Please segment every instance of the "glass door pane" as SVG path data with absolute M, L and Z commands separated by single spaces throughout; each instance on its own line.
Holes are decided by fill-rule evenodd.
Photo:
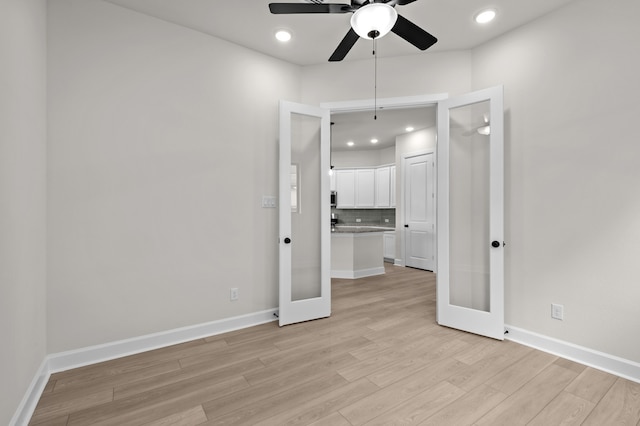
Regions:
M 321 296 L 321 164 L 320 118 L 293 113 L 291 117 L 291 168 L 292 172 L 291 241 L 292 254 L 291 261 L 291 300 L 295 301 Z
M 449 139 L 449 206 L 450 216 L 449 241 L 450 303 L 453 305 L 490 312 L 489 253 L 490 247 L 489 240 L 489 136 L 484 129 L 488 125 L 489 101 L 450 109 Z

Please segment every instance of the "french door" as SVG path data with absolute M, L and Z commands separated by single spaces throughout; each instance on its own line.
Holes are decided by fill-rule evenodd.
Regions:
M 437 320 L 439 324 L 502 340 L 504 335 L 504 270 L 503 179 L 503 86 L 499 86 L 443 100 L 438 102 L 437 189 Z
M 330 110 L 281 100 L 280 109 L 279 189 L 279 326 L 330 316 L 331 309 L 330 260 L 330 185 L 329 166 L 330 138 Z

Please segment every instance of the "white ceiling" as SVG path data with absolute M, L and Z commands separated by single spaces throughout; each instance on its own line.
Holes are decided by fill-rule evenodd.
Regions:
M 272 15 L 268 9 L 269 0 L 104 0 L 153 17 L 202 32 L 298 65 L 309 65 L 325 63 L 349 29 L 351 14 Z M 439 41 L 426 51 L 422 52 L 396 35 L 391 33 L 378 41 L 377 54 L 382 57 L 421 54 L 439 51 L 470 49 L 554 10 L 574 0 L 418 0 L 410 4 L 396 7 L 398 13 L 436 36 Z M 371 145 L 363 143 L 373 137 L 380 139 L 378 147 L 390 146 L 409 123 L 417 129 L 432 126 L 435 114 L 417 110 L 387 111 L 378 114 L 378 120 L 374 120 L 371 113 L 352 113 L 333 117 L 332 147 L 336 150 L 346 149 L 345 140 L 354 140 L 357 145 L 353 149 L 371 149 Z M 371 58 L 371 41 L 359 40 L 344 60 L 351 61 Z M 478 11 L 490 7 L 498 12 L 497 18 L 491 23 L 483 26 L 474 22 L 473 17 Z M 285 44 L 275 41 L 275 31 L 282 28 L 291 30 L 294 39 Z M 277 0 L 286 3 L 308 3 L 304 0 Z M 349 1 L 325 0 L 325 3 L 349 3 Z M 350 120 L 351 125 L 346 125 L 345 120 Z
M 411 125 L 415 131 L 434 126 L 436 117 L 435 107 L 422 107 L 409 109 L 388 109 L 378 110 L 375 119 L 373 111 L 364 111 L 335 114 L 331 115 L 332 128 L 331 139 L 332 151 L 381 149 L 395 145 L 396 136 L 407 133 L 406 128 Z M 355 145 L 351 148 L 345 144 L 349 141 L 353 141 Z M 370 142 L 372 138 L 378 139 L 378 143 L 374 144 Z
M 269 0 L 105 0 L 113 3 L 170 22 L 215 36 L 289 62 L 301 65 L 317 64 L 326 62 L 348 30 L 351 14 L 271 15 L 268 9 Z M 573 0 L 418 0 L 410 4 L 396 7 L 397 12 L 440 39 L 435 45 L 423 53 L 393 33 L 386 36 L 378 41 L 378 56 L 394 56 L 472 48 L 568 3 Z M 360 40 L 344 60 L 367 59 L 371 57 L 371 43 Z M 489 25 L 481 26 L 473 21 L 474 14 L 488 6 L 498 11 L 497 18 Z M 295 37 L 285 45 L 276 41 L 273 35 L 280 28 L 290 29 Z M 285 3 L 307 3 L 303 0 L 278 0 Z M 325 3 L 350 3 L 342 0 L 325 0 Z

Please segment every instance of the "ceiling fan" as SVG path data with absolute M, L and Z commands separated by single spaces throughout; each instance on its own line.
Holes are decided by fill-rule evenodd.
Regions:
M 314 0 L 313 3 L 274 3 L 268 4 L 271 14 L 277 14 L 342 13 L 354 13 L 351 19 L 351 27 L 328 61 L 341 61 L 355 44 L 359 38 L 376 39 L 381 37 L 390 31 L 398 35 L 421 50 L 425 50 L 437 42 L 437 38 L 427 32 L 415 24 L 398 14 L 394 9 L 396 5 L 404 6 L 417 0 L 351 0 L 350 4 L 324 3 Z

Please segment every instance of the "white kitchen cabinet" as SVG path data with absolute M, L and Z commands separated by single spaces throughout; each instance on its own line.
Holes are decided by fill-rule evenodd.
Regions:
M 384 167 L 375 168 L 375 207 L 381 207 L 386 208 L 390 207 L 391 198 L 390 197 L 391 194 L 390 189 L 390 169 L 389 165 Z
M 349 169 L 344 170 L 338 170 L 334 172 L 336 176 L 337 208 L 356 208 L 355 177 L 355 170 Z
M 375 169 L 355 169 L 355 207 L 360 208 L 370 208 L 375 207 Z
M 387 231 L 383 233 L 383 255 L 384 259 L 388 259 L 394 262 L 395 256 L 395 231 Z
M 333 171 L 331 179 L 331 190 L 337 192 L 337 208 L 390 208 L 396 206 L 395 194 L 396 176 L 395 172 L 396 168 L 395 165 L 391 165 L 372 168 L 338 169 Z
M 396 207 L 396 167 L 397 166 L 394 165 L 390 166 L 390 207 Z

